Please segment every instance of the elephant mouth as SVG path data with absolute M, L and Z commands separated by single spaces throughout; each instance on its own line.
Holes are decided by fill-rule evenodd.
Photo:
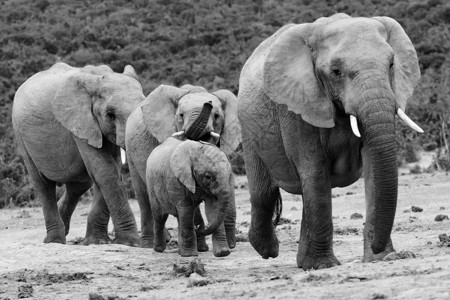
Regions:
M 202 141 L 218 146 L 220 142 L 220 135 L 212 131 L 201 136 L 199 140 Z
M 220 145 L 220 135 L 212 131 L 202 135 L 198 140 L 201 141 L 205 142 L 218 146 Z M 181 137 L 181 139 L 185 139 L 186 138 L 185 131 L 180 131 L 173 134 L 172 133 L 172 137 Z

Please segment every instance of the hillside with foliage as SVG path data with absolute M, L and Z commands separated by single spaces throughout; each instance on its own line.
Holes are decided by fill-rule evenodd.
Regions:
M 185 83 L 201 85 L 210 90 L 225 88 L 237 93 L 239 73 L 243 65 L 257 45 L 284 24 L 310 22 L 322 16 L 329 16 L 337 12 L 344 12 L 352 16 L 368 16 L 383 15 L 392 17 L 401 23 L 415 46 L 419 57 L 422 79 L 412 100 L 407 107 L 409 115 L 423 127 L 427 133 L 419 136 L 399 123 L 400 145 L 403 153 L 409 153 L 421 145 L 429 149 L 446 146 L 446 136 L 449 123 L 450 103 L 450 4 L 445 0 L 412 1 L 404 0 L 279 0 L 111 0 L 103 1 L 85 0 L 81 1 L 65 0 L 0 0 L 0 208 L 7 205 L 24 205 L 34 198 L 22 161 L 15 148 L 11 122 L 11 107 L 15 91 L 26 79 L 35 73 L 48 68 L 57 61 L 63 61 L 74 66 L 83 66 L 87 64 L 107 64 L 115 70 L 121 72 L 126 64 L 134 65 L 146 94 L 162 83 L 179 86 Z M 231 158 L 236 170 L 242 170 L 242 157 L 238 153 Z M 448 167 L 444 160 L 438 167 L 443 168 Z M 413 160 L 407 155 L 401 159 Z

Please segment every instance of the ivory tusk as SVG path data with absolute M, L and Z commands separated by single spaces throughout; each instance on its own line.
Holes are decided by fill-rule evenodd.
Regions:
M 356 117 L 352 115 L 350 115 L 350 120 L 351 128 L 355 136 L 360 137 L 361 137 L 361 136 L 358 126 Z
M 399 108 L 397 111 L 397 114 L 402 121 L 404 121 L 406 125 L 407 125 L 411 128 L 419 133 L 424 133 L 424 131 L 415 123 L 407 116 L 403 110 Z
M 216 138 L 220 138 L 220 135 L 219 134 L 212 131 L 210 133 L 211 136 Z
M 122 148 L 120 148 L 121 158 L 122 164 L 125 164 L 126 162 L 126 153 L 124 149 Z
M 180 132 L 176 132 L 172 134 L 172 137 L 175 137 L 180 136 L 184 134 L 184 131 L 178 131 Z

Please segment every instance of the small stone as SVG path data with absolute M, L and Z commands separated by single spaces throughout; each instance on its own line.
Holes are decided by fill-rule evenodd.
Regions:
M 450 237 L 446 234 L 440 234 L 438 237 L 441 243 L 450 243 Z
M 354 220 L 355 219 L 362 219 L 363 217 L 363 215 L 359 213 L 353 213 L 350 217 L 350 219 Z
M 423 210 L 423 208 L 416 206 L 412 206 L 411 209 L 412 212 L 422 212 Z
M 33 297 L 33 291 L 34 293 L 33 286 L 31 285 L 22 285 L 18 287 L 18 298 L 20 299 L 25 298 L 29 298 Z
M 293 211 L 298 211 L 298 209 L 294 206 L 293 208 L 292 206 L 290 210 Z
M 402 211 L 404 212 L 402 213 L 408 213 L 412 212 L 408 209 L 406 209 Z
M 88 298 L 90 300 L 104 300 L 106 299 L 102 296 L 96 293 L 89 293 Z
M 448 215 L 439 214 L 435 217 L 435 221 L 440 222 L 444 220 L 449 220 L 449 219 Z
M 445 207 L 440 207 L 440 210 L 445 210 Z
M 203 286 L 208 285 L 210 282 L 210 280 L 206 278 L 205 278 L 200 275 L 196 273 L 192 273 L 189 277 L 188 285 L 187 285 L 188 287 Z

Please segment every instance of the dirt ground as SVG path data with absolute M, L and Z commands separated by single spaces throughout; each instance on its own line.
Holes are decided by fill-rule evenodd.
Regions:
M 364 193 L 362 179 L 348 188 L 333 189 L 334 252 L 343 265 L 329 269 L 306 271 L 296 268 L 296 256 L 302 206 L 301 197 L 283 193 L 283 224 L 278 226 L 277 231 L 280 242 L 280 254 L 278 258 L 266 260 L 261 258 L 246 240 L 250 219 L 249 195 L 245 177 L 236 178 L 236 193 L 238 213 L 237 227 L 241 241 L 228 257 L 215 258 L 211 250 L 198 256 L 205 269 L 203 286 L 190 286 L 190 280 L 179 269 L 199 262 L 192 258 L 181 258 L 173 249 L 164 253 L 156 253 L 151 249 L 133 248 L 120 245 L 98 245 L 84 246 L 76 244 L 84 235 L 89 204 L 81 203 L 74 213 L 67 245 L 42 243 L 45 233 L 43 214 L 40 208 L 0 209 L 0 299 L 32 298 L 37 299 L 175 299 L 179 298 L 208 299 L 215 297 L 221 299 L 450 299 L 450 243 L 441 243 L 438 237 L 441 233 L 450 235 L 450 220 L 434 221 L 437 214 L 450 215 L 450 176 L 444 173 L 405 175 L 402 170 L 399 179 L 399 198 L 392 240 L 397 251 L 412 251 L 417 257 L 391 261 L 361 263 L 362 253 L 362 232 L 364 219 L 350 218 L 355 212 L 365 216 Z M 176 220 L 170 216 L 167 225 L 175 237 Z M 134 200 L 129 200 L 139 223 L 138 203 Z M 412 212 L 412 206 L 422 207 L 423 212 Z

